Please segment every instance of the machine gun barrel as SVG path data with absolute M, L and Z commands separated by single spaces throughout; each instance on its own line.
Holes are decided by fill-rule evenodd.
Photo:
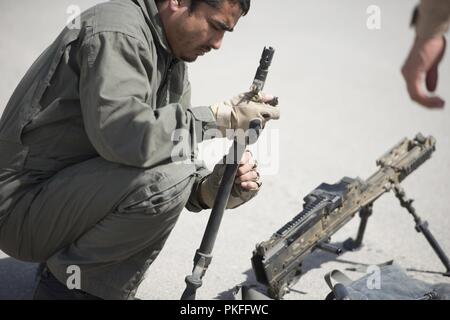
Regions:
M 194 265 L 192 274 L 185 277 L 186 287 L 182 295 L 181 300 L 195 300 L 196 292 L 203 284 L 202 279 L 206 272 L 212 259 L 212 253 L 222 220 L 232 189 L 237 171 L 239 167 L 239 163 L 249 142 L 248 136 L 245 142 L 239 141 L 235 138 L 226 158 L 227 163 L 225 169 L 210 216 L 199 248 L 196 252 L 194 258 Z M 258 95 L 264 86 L 275 50 L 271 47 L 267 48 L 265 47 L 262 54 L 257 72 L 251 88 L 253 95 Z M 258 121 L 252 121 L 249 127 L 257 133 L 251 137 L 256 140 L 261 129 L 261 123 Z
M 261 57 L 260 62 L 258 67 L 251 87 L 251 91 L 257 94 L 263 90 L 271 63 L 274 55 L 275 51 L 272 47 L 264 47 Z

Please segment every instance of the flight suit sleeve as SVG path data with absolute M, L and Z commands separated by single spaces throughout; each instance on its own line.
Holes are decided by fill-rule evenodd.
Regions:
M 418 7 L 418 15 L 415 23 L 417 36 L 423 38 L 430 38 L 436 36 L 440 36 L 447 32 L 449 28 L 450 24 L 450 0 L 422 0 Z
M 186 68 L 185 75 L 185 79 L 184 90 L 179 102 L 184 105 L 187 106 L 194 117 L 196 121 L 195 124 L 195 139 L 197 143 L 214 138 L 220 134 L 220 132 L 217 126 L 216 118 L 210 106 L 196 107 L 192 108 L 191 101 L 191 85 L 188 79 L 188 73 Z
M 150 50 L 143 42 L 129 35 L 118 32 L 101 32 L 91 36 L 81 44 L 80 80 L 79 87 L 82 112 L 86 131 L 91 142 L 99 154 L 108 161 L 139 167 L 150 167 L 172 159 L 172 153 L 178 142 L 172 140 L 172 135 L 175 130 L 185 130 L 190 131 L 195 124 L 196 119 L 190 110 L 186 111 L 180 103 L 172 103 L 160 108 L 147 104 L 150 95 L 157 95 L 156 88 L 152 88 L 149 80 L 150 74 L 157 66 L 151 64 L 157 59 L 152 59 Z M 214 117 L 211 112 L 209 121 Z
M 211 174 L 211 171 L 206 167 L 205 162 L 197 157 L 198 151 L 197 143 L 209 138 L 211 138 L 208 135 L 204 136 L 205 131 L 209 130 L 211 126 L 215 126 L 215 119 L 209 107 L 198 107 L 190 109 L 197 120 L 195 124 L 195 135 L 194 139 L 196 140 L 194 153 L 192 157 L 196 168 L 196 173 L 194 182 L 190 196 L 185 206 L 188 211 L 195 212 L 199 212 L 208 208 L 206 205 L 202 204 L 199 197 L 200 186 L 204 179 Z M 187 76 L 188 74 L 187 69 L 185 72 L 185 79 L 183 94 L 179 102 L 190 108 L 191 106 L 191 86 Z M 211 122 L 211 118 L 214 119 L 214 123 Z
M 210 209 L 200 201 L 200 186 L 204 179 L 210 175 L 211 171 L 205 165 L 204 161 L 197 159 L 195 163 L 196 167 L 196 175 L 191 194 L 185 207 L 188 211 L 195 212 L 199 212 L 205 209 Z

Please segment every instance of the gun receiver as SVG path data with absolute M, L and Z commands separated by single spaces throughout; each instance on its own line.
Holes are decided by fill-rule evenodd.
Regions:
M 335 248 L 328 244 L 330 237 L 350 220 L 359 212 L 362 219 L 356 242 L 350 239 L 357 247 L 361 244 L 362 236 L 368 216 L 371 214 L 373 202 L 385 193 L 393 189 L 397 192 L 398 184 L 429 158 L 435 149 L 435 139 L 431 136 L 426 138 L 419 133 L 413 140 L 404 139 L 383 156 L 375 162 L 381 168 L 365 181 L 358 178 L 354 179 L 345 177 L 335 184 L 323 183 L 304 198 L 303 210 L 289 222 L 272 235 L 270 239 L 257 245 L 252 258 L 252 264 L 256 277 L 259 282 L 268 286 L 268 293 L 272 298 L 279 299 L 287 292 L 289 286 L 295 283 L 301 275 L 301 264 L 305 257 L 316 249 L 339 252 L 339 248 Z M 442 251 L 433 246 L 433 249 L 441 251 L 441 255 L 446 258 Z M 449 269 L 448 258 L 446 262 L 447 272 Z M 425 225 L 426 231 L 431 235 Z

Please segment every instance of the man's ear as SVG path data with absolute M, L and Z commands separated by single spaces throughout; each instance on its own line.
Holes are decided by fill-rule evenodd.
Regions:
M 182 0 L 169 0 L 169 9 L 174 12 L 182 8 L 182 7 L 187 5 L 190 1 Z

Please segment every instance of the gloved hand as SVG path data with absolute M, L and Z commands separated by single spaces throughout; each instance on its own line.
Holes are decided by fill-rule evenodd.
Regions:
M 227 205 L 226 209 L 232 209 L 237 207 L 248 201 L 257 194 L 262 184 L 260 181 L 260 175 L 257 169 L 257 164 L 248 150 L 244 154 L 239 166 L 236 177 Z M 201 184 L 199 190 L 199 198 L 201 203 L 207 208 L 212 208 L 215 200 L 226 165 L 222 163 L 216 164 L 212 173 L 205 178 Z
M 270 105 L 267 103 L 274 98 L 271 96 L 265 96 L 260 94 L 257 101 L 249 101 L 248 97 L 250 93 L 244 93 L 228 101 L 212 105 L 211 108 L 216 118 L 217 127 L 225 137 L 226 135 L 226 129 L 241 129 L 245 131 L 249 129 L 250 122 L 254 120 L 259 120 L 261 123 L 261 127 L 264 128 L 266 122 L 273 119 L 279 119 L 280 115 L 279 107 Z

